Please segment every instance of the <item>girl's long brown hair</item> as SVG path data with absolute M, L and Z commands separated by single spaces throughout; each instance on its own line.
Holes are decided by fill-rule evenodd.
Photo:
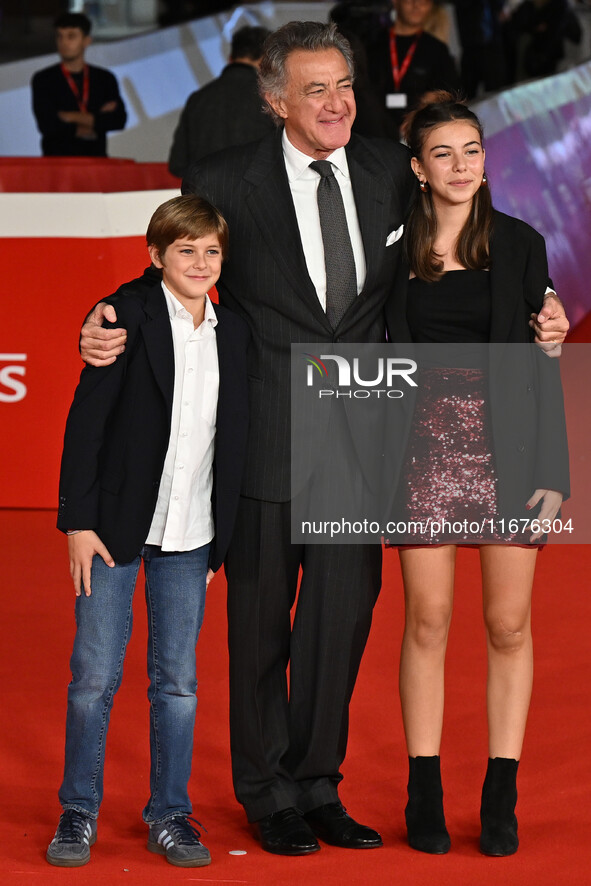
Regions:
M 473 125 L 483 140 L 483 129 L 478 117 L 457 97 L 451 93 L 441 90 L 425 94 L 417 108 L 406 116 L 402 130 L 403 135 L 414 157 L 420 160 L 426 138 L 432 129 L 443 124 L 458 121 L 465 121 Z M 444 273 L 443 264 L 434 249 L 437 230 L 437 218 L 430 189 L 421 192 L 410 213 L 405 237 L 406 251 L 410 266 L 416 276 L 426 281 L 434 282 L 440 279 Z M 493 223 L 493 211 L 489 187 L 483 184 L 474 196 L 470 213 L 459 235 L 455 252 L 456 259 L 465 268 L 478 270 L 490 268 L 490 257 L 489 246 Z

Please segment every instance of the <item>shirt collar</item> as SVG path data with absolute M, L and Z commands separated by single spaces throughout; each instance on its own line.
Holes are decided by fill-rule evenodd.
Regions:
M 317 173 L 309 168 L 310 163 L 315 159 L 303 153 L 290 142 L 284 128 L 282 136 L 282 145 L 288 179 L 291 182 L 301 178 L 313 178 L 317 177 Z M 350 178 L 349 173 L 345 147 L 340 147 L 327 157 L 326 159 L 330 161 L 345 178 Z
M 193 319 L 187 310 L 168 288 L 163 280 L 161 284 L 165 297 L 169 316 L 171 320 L 176 317 L 193 322 Z M 216 314 L 212 303 L 208 295 L 205 295 L 205 302 L 204 319 L 203 323 L 212 328 L 216 326 L 218 322 Z

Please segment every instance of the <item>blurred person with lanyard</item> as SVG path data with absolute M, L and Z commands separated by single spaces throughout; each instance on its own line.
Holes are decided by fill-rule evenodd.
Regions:
M 175 131 L 169 157 L 169 170 L 174 175 L 182 177 L 191 165 L 207 155 L 226 148 L 258 140 L 274 130 L 274 126 L 270 118 L 263 110 L 263 104 L 258 91 L 257 70 L 263 51 L 263 45 L 270 32 L 262 27 L 243 26 L 233 35 L 229 63 L 218 77 L 190 95 L 186 103 Z
M 83 156 L 106 157 L 106 132 L 124 129 L 127 116 L 115 76 L 109 70 L 85 63 L 85 52 L 91 42 L 91 22 L 83 13 L 63 13 L 54 21 L 57 49 L 61 62 L 35 73 L 32 80 L 33 111 L 42 137 L 41 147 L 44 156 Z
M 398 130 L 405 114 L 416 105 L 422 94 L 429 90 L 440 88 L 455 89 L 459 86 L 459 79 L 455 64 L 446 44 L 424 29 L 433 12 L 434 0 L 391 0 L 396 17 L 392 27 L 382 29 L 369 53 L 370 77 L 377 93 Z

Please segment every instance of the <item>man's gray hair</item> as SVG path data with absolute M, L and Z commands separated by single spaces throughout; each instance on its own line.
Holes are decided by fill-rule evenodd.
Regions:
M 290 54 L 297 50 L 301 50 L 313 52 L 331 49 L 337 49 L 344 56 L 352 81 L 354 77 L 354 66 L 353 55 L 349 42 L 338 30 L 334 23 L 292 21 L 283 26 L 271 34 L 266 40 L 258 74 L 260 94 L 265 101 L 265 109 L 278 124 L 281 120 L 265 99 L 267 94 L 275 99 L 284 98 L 287 88 L 287 76 L 286 63 Z

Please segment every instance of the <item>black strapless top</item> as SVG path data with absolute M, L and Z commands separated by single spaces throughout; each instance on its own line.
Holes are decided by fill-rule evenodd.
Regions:
M 413 342 L 488 342 L 490 338 L 491 297 L 489 272 L 482 270 L 453 270 L 446 272 L 438 282 L 427 282 L 415 277 L 408 284 L 407 319 Z
M 451 367 L 475 369 L 484 369 L 488 363 L 488 344 L 490 337 L 491 297 L 489 272 L 482 270 L 454 270 L 446 272 L 438 282 L 426 282 L 417 278 L 408 281 L 407 320 L 413 341 L 425 346 L 417 352 L 422 368 L 435 367 Z

